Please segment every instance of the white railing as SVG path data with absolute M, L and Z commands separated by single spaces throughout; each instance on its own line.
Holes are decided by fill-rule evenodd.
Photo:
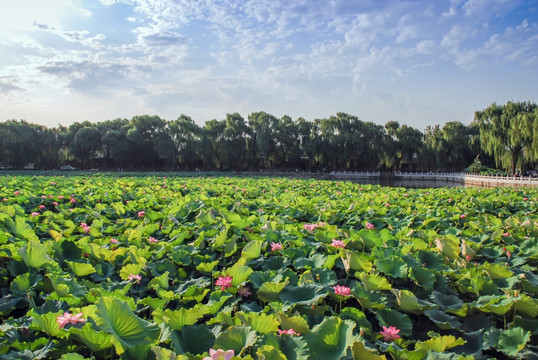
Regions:
M 514 176 L 488 175 L 470 174 L 459 172 L 396 172 L 394 175 L 395 179 L 400 179 L 404 178 L 411 179 L 448 180 L 460 181 L 464 183 L 467 182 L 480 182 L 504 184 L 514 184 L 538 186 L 538 178 L 533 178 L 530 176 Z M 380 172 L 357 172 L 333 171 L 330 175 L 336 178 L 356 178 L 375 177 L 380 176 Z

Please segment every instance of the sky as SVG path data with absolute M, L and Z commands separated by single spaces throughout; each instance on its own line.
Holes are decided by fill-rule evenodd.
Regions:
M 227 113 L 239 112 L 245 119 L 253 112 L 264 111 L 278 117 L 285 115 L 313 120 L 344 112 L 379 125 L 392 120 L 423 130 L 426 126 L 455 121 L 471 123 L 475 112 L 495 103 L 504 104 L 510 101 L 538 101 L 538 0 L 135 0 L 0 0 L 0 121 L 16 119 L 54 127 L 88 120 L 94 122 L 147 114 L 173 121 L 184 113 L 201 125 L 212 119 L 225 119 Z

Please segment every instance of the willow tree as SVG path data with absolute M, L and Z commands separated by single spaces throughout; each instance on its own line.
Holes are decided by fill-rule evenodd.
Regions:
M 482 147 L 486 153 L 494 157 L 496 165 L 515 173 L 517 166 L 523 166 L 535 160 L 537 151 L 535 148 L 537 143 L 536 138 L 538 135 L 535 131 L 537 118 L 536 115 L 537 104 L 528 102 L 509 102 L 505 105 L 498 105 L 494 103 L 486 109 L 475 112 L 475 121 L 479 122 L 480 130 L 480 139 Z

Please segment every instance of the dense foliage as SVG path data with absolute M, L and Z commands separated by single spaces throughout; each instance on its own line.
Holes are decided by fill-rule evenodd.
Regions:
M 487 189 L 465 188 L 416 190 L 313 180 L 250 178 L 117 177 L 99 175 L 63 177 L 0 177 L 0 342 L 0 359 L 146 359 L 210 359 L 225 358 L 297 360 L 358 359 L 438 359 L 537 358 L 538 300 L 538 238 L 537 189 Z
M 131 119 L 115 119 L 94 124 L 89 122 L 75 123 L 68 127 L 48 128 L 21 121 L 12 120 L 0 123 L 0 162 L 5 167 L 21 168 L 32 162 L 39 169 L 57 168 L 62 164 L 70 164 L 82 169 L 95 168 L 107 169 L 118 168 L 132 169 L 229 170 L 298 169 L 311 171 L 330 170 L 461 170 L 469 166 L 478 157 L 482 164 L 492 167 L 496 164 L 512 172 L 535 168 L 538 157 L 538 109 L 534 103 L 509 103 L 503 106 L 494 105 L 476 114 L 476 120 L 467 126 L 459 122 L 450 122 L 442 126 L 429 127 L 423 132 L 392 120 L 383 126 L 359 120 L 356 116 L 340 113 L 325 119 L 317 119 L 311 122 L 300 118 L 293 121 L 288 115 L 279 118 L 264 112 L 251 113 L 246 120 L 236 113 L 227 115 L 226 119 L 208 121 L 202 128 L 184 114 L 171 122 L 156 116 L 137 116 Z

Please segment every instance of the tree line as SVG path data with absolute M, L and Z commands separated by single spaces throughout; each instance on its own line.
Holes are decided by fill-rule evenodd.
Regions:
M 246 120 L 239 113 L 227 114 L 225 119 L 208 121 L 202 126 L 197 125 L 190 116 L 182 115 L 171 121 L 148 115 L 136 116 L 131 119 L 117 119 L 94 123 L 86 121 L 52 128 L 23 121 L 10 120 L 0 123 L 0 162 L 3 167 L 19 169 L 31 164 L 37 169 L 55 169 L 66 163 L 82 169 L 91 168 L 141 170 L 214 170 L 233 171 L 267 169 L 295 169 L 311 171 L 345 170 L 350 171 L 378 170 L 385 171 L 410 170 L 458 171 L 467 167 L 478 159 L 484 164 L 513 172 L 534 168 L 538 160 L 538 108 L 534 102 L 509 102 L 504 105 L 493 104 L 486 109 L 476 112 L 474 121 L 468 125 L 455 121 L 428 127 L 423 131 L 391 121 L 383 125 L 361 121 L 358 117 L 344 113 L 312 121 L 301 118 L 294 120 L 288 116 L 277 117 L 265 112 L 251 113 Z

